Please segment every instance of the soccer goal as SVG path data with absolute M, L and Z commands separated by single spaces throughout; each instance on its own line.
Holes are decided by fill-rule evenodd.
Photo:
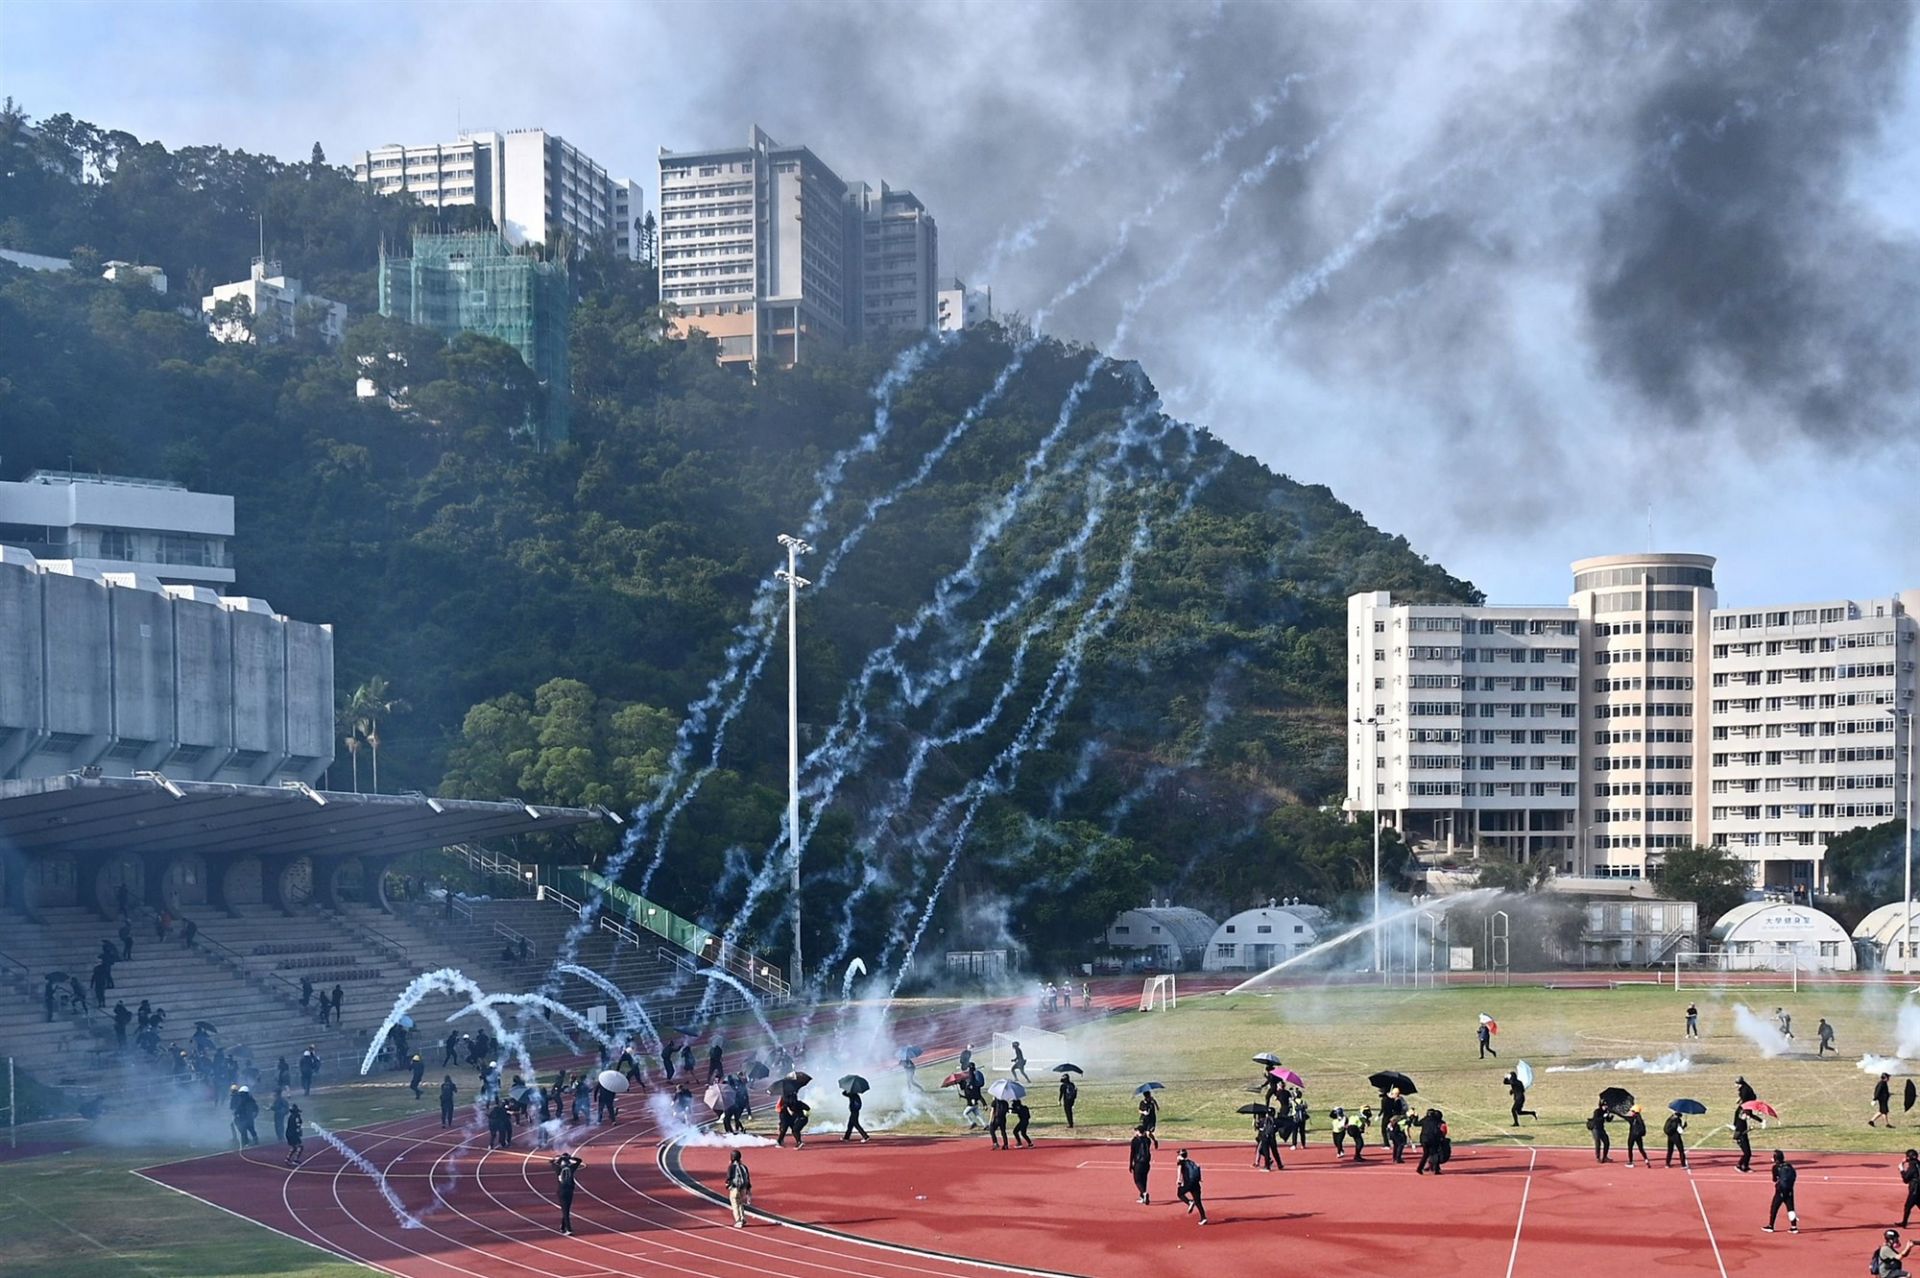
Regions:
M 1139 1010 L 1143 1012 L 1153 1011 L 1157 999 L 1161 1010 L 1169 1010 L 1177 1006 L 1177 985 L 1175 975 L 1165 974 L 1149 977 L 1144 981 Z
M 995 1032 L 991 1046 L 990 1067 L 996 1071 L 1006 1071 L 1013 1066 L 1013 1043 L 1018 1042 L 1029 1073 L 1048 1071 L 1055 1065 L 1073 1060 L 1068 1051 L 1068 1041 L 1064 1035 L 1029 1026 L 1022 1026 L 1011 1032 Z
M 1814 979 L 1818 966 L 1796 952 L 1735 952 L 1721 951 L 1675 951 L 1672 961 L 1673 987 L 1677 990 L 1685 986 L 1697 988 L 1786 988 L 1797 992 L 1803 979 Z

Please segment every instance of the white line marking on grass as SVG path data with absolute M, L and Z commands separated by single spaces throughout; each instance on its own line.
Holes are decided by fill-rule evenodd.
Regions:
M 1507 1278 L 1513 1278 L 1528 1199 L 1530 1194 L 1531 1179 L 1537 1158 L 1537 1150 L 1531 1150 L 1526 1179 L 1523 1185 L 1523 1190 L 1509 1262 L 1506 1272 Z
M 106 1253 L 142 1272 L 162 1278 L 160 1272 L 141 1263 L 125 1253 L 117 1250 L 56 1216 L 41 1212 L 44 1219 Z M 22 1208 L 33 1210 L 26 1201 L 16 1196 L 9 1195 L 12 1201 Z
M 1696 1183 L 1689 1172 L 1689 1184 L 1696 1199 L 1721 1278 L 1728 1278 L 1727 1270 L 1717 1245 L 1717 1241 Z

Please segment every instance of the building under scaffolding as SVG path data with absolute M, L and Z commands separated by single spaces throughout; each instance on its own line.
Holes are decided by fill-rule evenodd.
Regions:
M 571 292 L 565 264 L 515 250 L 492 231 L 414 235 L 411 257 L 392 257 L 383 250 L 380 264 L 379 305 L 381 314 L 427 328 L 449 340 L 463 331 L 493 337 L 515 348 L 539 379 L 544 399 L 539 421 L 530 424 L 542 445 L 568 437 L 570 379 L 568 340 Z

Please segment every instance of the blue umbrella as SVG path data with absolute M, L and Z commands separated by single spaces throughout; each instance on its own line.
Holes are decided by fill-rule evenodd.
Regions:
M 1159 1090 L 1164 1089 L 1165 1085 L 1159 1082 L 1147 1082 L 1140 1085 L 1134 1089 L 1134 1094 L 1139 1095 L 1143 1095 L 1155 1090 Z
M 1704 1115 L 1707 1111 L 1707 1106 L 1697 1100 L 1684 1098 L 1671 1101 L 1668 1108 L 1677 1113 L 1692 1115 Z

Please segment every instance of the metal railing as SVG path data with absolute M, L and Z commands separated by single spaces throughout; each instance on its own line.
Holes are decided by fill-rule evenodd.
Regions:
M 527 865 L 514 858 L 494 852 L 475 844 L 460 843 L 447 846 L 446 850 L 461 856 L 471 869 L 483 874 L 512 881 L 523 894 L 531 888 Z

